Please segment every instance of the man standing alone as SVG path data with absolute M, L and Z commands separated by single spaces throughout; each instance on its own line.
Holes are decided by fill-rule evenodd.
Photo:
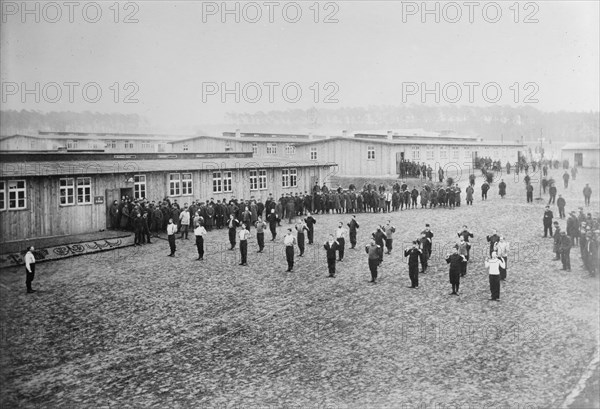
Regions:
M 33 254 L 34 248 L 33 246 L 30 246 L 25 256 L 26 278 L 26 283 L 27 293 L 33 293 L 37 290 L 33 290 L 31 284 L 34 279 L 35 275 L 35 264 L 36 260 Z

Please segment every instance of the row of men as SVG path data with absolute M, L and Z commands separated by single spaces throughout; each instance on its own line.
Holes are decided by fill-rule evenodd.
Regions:
M 555 255 L 554 261 L 560 260 L 562 264 L 562 270 L 571 271 L 571 262 L 570 255 L 571 249 L 579 244 L 582 263 L 584 267 L 591 276 L 595 276 L 599 270 L 600 223 L 598 217 L 593 217 L 591 213 L 584 214 L 583 208 L 579 208 L 579 215 L 574 211 L 570 212 L 564 229 L 561 228 L 558 221 L 553 221 L 553 214 L 549 206 L 546 206 L 543 217 L 544 237 L 553 239 L 553 251 Z

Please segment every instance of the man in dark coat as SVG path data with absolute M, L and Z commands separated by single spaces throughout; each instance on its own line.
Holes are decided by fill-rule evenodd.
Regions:
M 382 252 L 382 248 L 376 244 L 374 239 L 371 239 L 370 244 L 365 247 L 366 252 L 368 255 L 368 263 L 371 275 L 371 281 L 369 282 L 375 283 L 378 275 L 377 269 L 378 269 L 380 254 Z
M 489 253 L 491 258 L 492 252 L 494 252 L 495 246 L 500 240 L 500 238 L 497 233 L 496 229 L 492 229 L 492 234 L 487 236 L 486 239 L 490 244 Z
M 338 242 L 334 238 L 333 234 L 329 234 L 329 239 L 324 245 L 324 249 L 326 250 L 326 254 L 328 267 L 329 277 L 333 278 L 335 275 L 336 256 L 338 248 Z
M 307 216 L 304 220 L 306 224 L 308 230 L 307 234 L 308 236 L 308 245 L 313 244 L 314 236 L 314 225 L 318 222 L 312 216 L 310 212 L 307 212 Z
M 273 207 L 270 212 L 267 216 L 267 223 L 269 224 L 269 228 L 272 236 L 272 241 L 276 240 L 277 233 L 276 231 L 279 220 L 275 209 Z
M 462 264 L 468 262 L 464 256 L 458 254 L 458 250 L 457 246 L 455 246 L 452 254 L 447 254 L 446 258 L 446 262 L 450 265 L 449 270 L 449 279 L 452 286 L 452 291 L 449 295 L 459 295 L 460 277 L 462 269 Z
M 554 204 L 555 202 L 557 191 L 557 189 L 554 183 L 550 186 L 549 191 L 549 195 L 550 195 L 548 203 L 549 205 L 550 203 Z
M 354 214 L 351 220 L 347 225 L 349 228 L 349 238 L 351 246 L 350 248 L 353 249 L 355 248 L 357 241 L 356 236 L 357 238 L 357 229 L 359 228 L 359 224 L 356 220 L 356 216 Z
M 485 182 L 484 181 L 481 187 L 482 196 L 482 200 L 487 200 L 487 193 L 490 187 L 486 180 Z
M 408 288 L 418 288 L 419 261 L 422 254 L 422 250 L 418 248 L 418 242 L 413 240 L 412 244 L 412 248 L 406 248 L 404 252 L 404 256 L 409 258 L 408 259 L 409 277 L 412 285 Z
M 502 179 L 498 186 L 499 188 L 499 195 L 501 196 L 502 200 L 506 194 L 506 184 L 503 179 Z
M 562 270 L 571 271 L 570 258 L 570 253 L 572 245 L 571 239 L 567 236 L 566 231 L 561 231 L 560 236 L 559 245 L 560 257 L 562 264 Z
M 565 216 L 565 212 L 566 200 L 561 196 L 563 195 L 559 195 L 558 200 L 557 198 L 556 204 L 558 208 L 559 212 L 559 218 L 563 219 Z
M 553 220 L 553 214 L 549 206 L 546 206 L 545 209 L 543 217 L 544 237 L 548 237 L 548 232 L 551 238 L 552 236 L 553 238 L 553 232 L 552 228 Z

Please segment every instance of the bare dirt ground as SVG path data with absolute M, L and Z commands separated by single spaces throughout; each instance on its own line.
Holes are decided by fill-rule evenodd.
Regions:
M 581 265 L 578 247 L 572 250 L 572 272 L 561 271 L 559 262 L 552 261 L 552 241 L 542 238 L 543 202 L 525 203 L 524 183 L 507 176 L 508 196 L 501 200 L 494 184 L 485 203 L 477 194 L 474 205 L 453 209 L 416 209 L 388 214 L 359 214 L 359 249 L 348 250 L 335 279 L 328 278 L 323 243 L 339 221 L 349 222 L 349 215 L 317 215 L 316 241 L 288 274 L 281 242 L 269 243 L 264 254 L 256 254 L 256 241 L 249 242 L 249 267 L 239 267 L 238 251 L 228 251 L 226 231 L 209 232 L 205 261 L 198 261 L 193 238 L 178 241 L 177 257 L 171 259 L 165 239 L 152 244 L 40 264 L 34 282 L 35 294 L 25 294 L 23 267 L 5 270 L 0 274 L 1 362 L 1 407 L 212 407 L 216 406 L 335 407 L 465 407 L 541 408 L 559 407 L 578 381 L 598 346 L 598 278 L 590 278 Z M 488 248 L 484 238 L 495 227 L 511 244 L 507 282 L 502 285 L 501 302 L 490 302 L 488 279 L 483 263 Z M 443 258 L 464 223 L 474 232 L 472 260 L 459 297 L 449 296 L 448 268 Z M 420 275 L 420 289 L 409 289 L 408 269 L 400 250 L 422 230 L 426 222 L 432 225 L 435 246 L 428 275 Z M 378 285 L 371 285 L 364 246 L 376 226 L 390 219 L 397 227 L 392 256 L 385 256 Z M 568 189 L 558 188 L 567 200 L 567 212 L 583 205 L 582 189 L 586 181 L 597 186 L 597 173 L 584 169 Z M 594 389 L 587 389 L 571 408 L 598 406 L 578 406 Z M 590 211 L 598 211 L 598 195 L 595 191 Z M 558 181 L 563 171 L 554 171 Z M 286 221 L 279 230 L 282 238 Z

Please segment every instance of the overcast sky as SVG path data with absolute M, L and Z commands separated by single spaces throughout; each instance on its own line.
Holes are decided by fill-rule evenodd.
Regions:
M 435 105 L 436 92 L 441 104 L 470 104 L 469 90 L 473 90 L 473 104 L 484 107 L 494 104 L 531 105 L 541 110 L 599 111 L 599 1 L 505 2 L 479 2 L 471 9 L 463 3 L 429 2 L 430 14 L 422 15 L 421 2 L 377 1 L 308 2 L 228 3 L 231 14 L 223 14 L 222 2 L 170 1 L 121 2 L 117 8 L 113 2 L 80 2 L 72 9 L 58 1 L 59 8 L 29 1 L 30 14 L 24 13 L 21 2 L 2 2 L 1 51 L 2 109 L 31 109 L 139 113 L 162 125 L 177 123 L 193 124 L 222 122 L 225 111 L 249 112 L 316 107 L 348 107 L 410 103 Z M 23 95 L 23 86 L 33 90 L 38 82 L 40 102 L 35 102 L 35 92 Z M 239 83 L 238 104 L 233 93 L 222 95 L 222 84 L 233 91 Z M 434 92 L 422 96 L 423 85 Z M 85 83 L 89 102 L 82 96 Z M 503 97 L 495 103 L 497 89 Z M 96 89 L 101 89 L 102 97 L 96 97 Z M 69 89 L 75 90 L 70 102 Z M 303 93 L 297 102 L 296 91 Z M 69 86 L 65 82 L 82 84 Z

